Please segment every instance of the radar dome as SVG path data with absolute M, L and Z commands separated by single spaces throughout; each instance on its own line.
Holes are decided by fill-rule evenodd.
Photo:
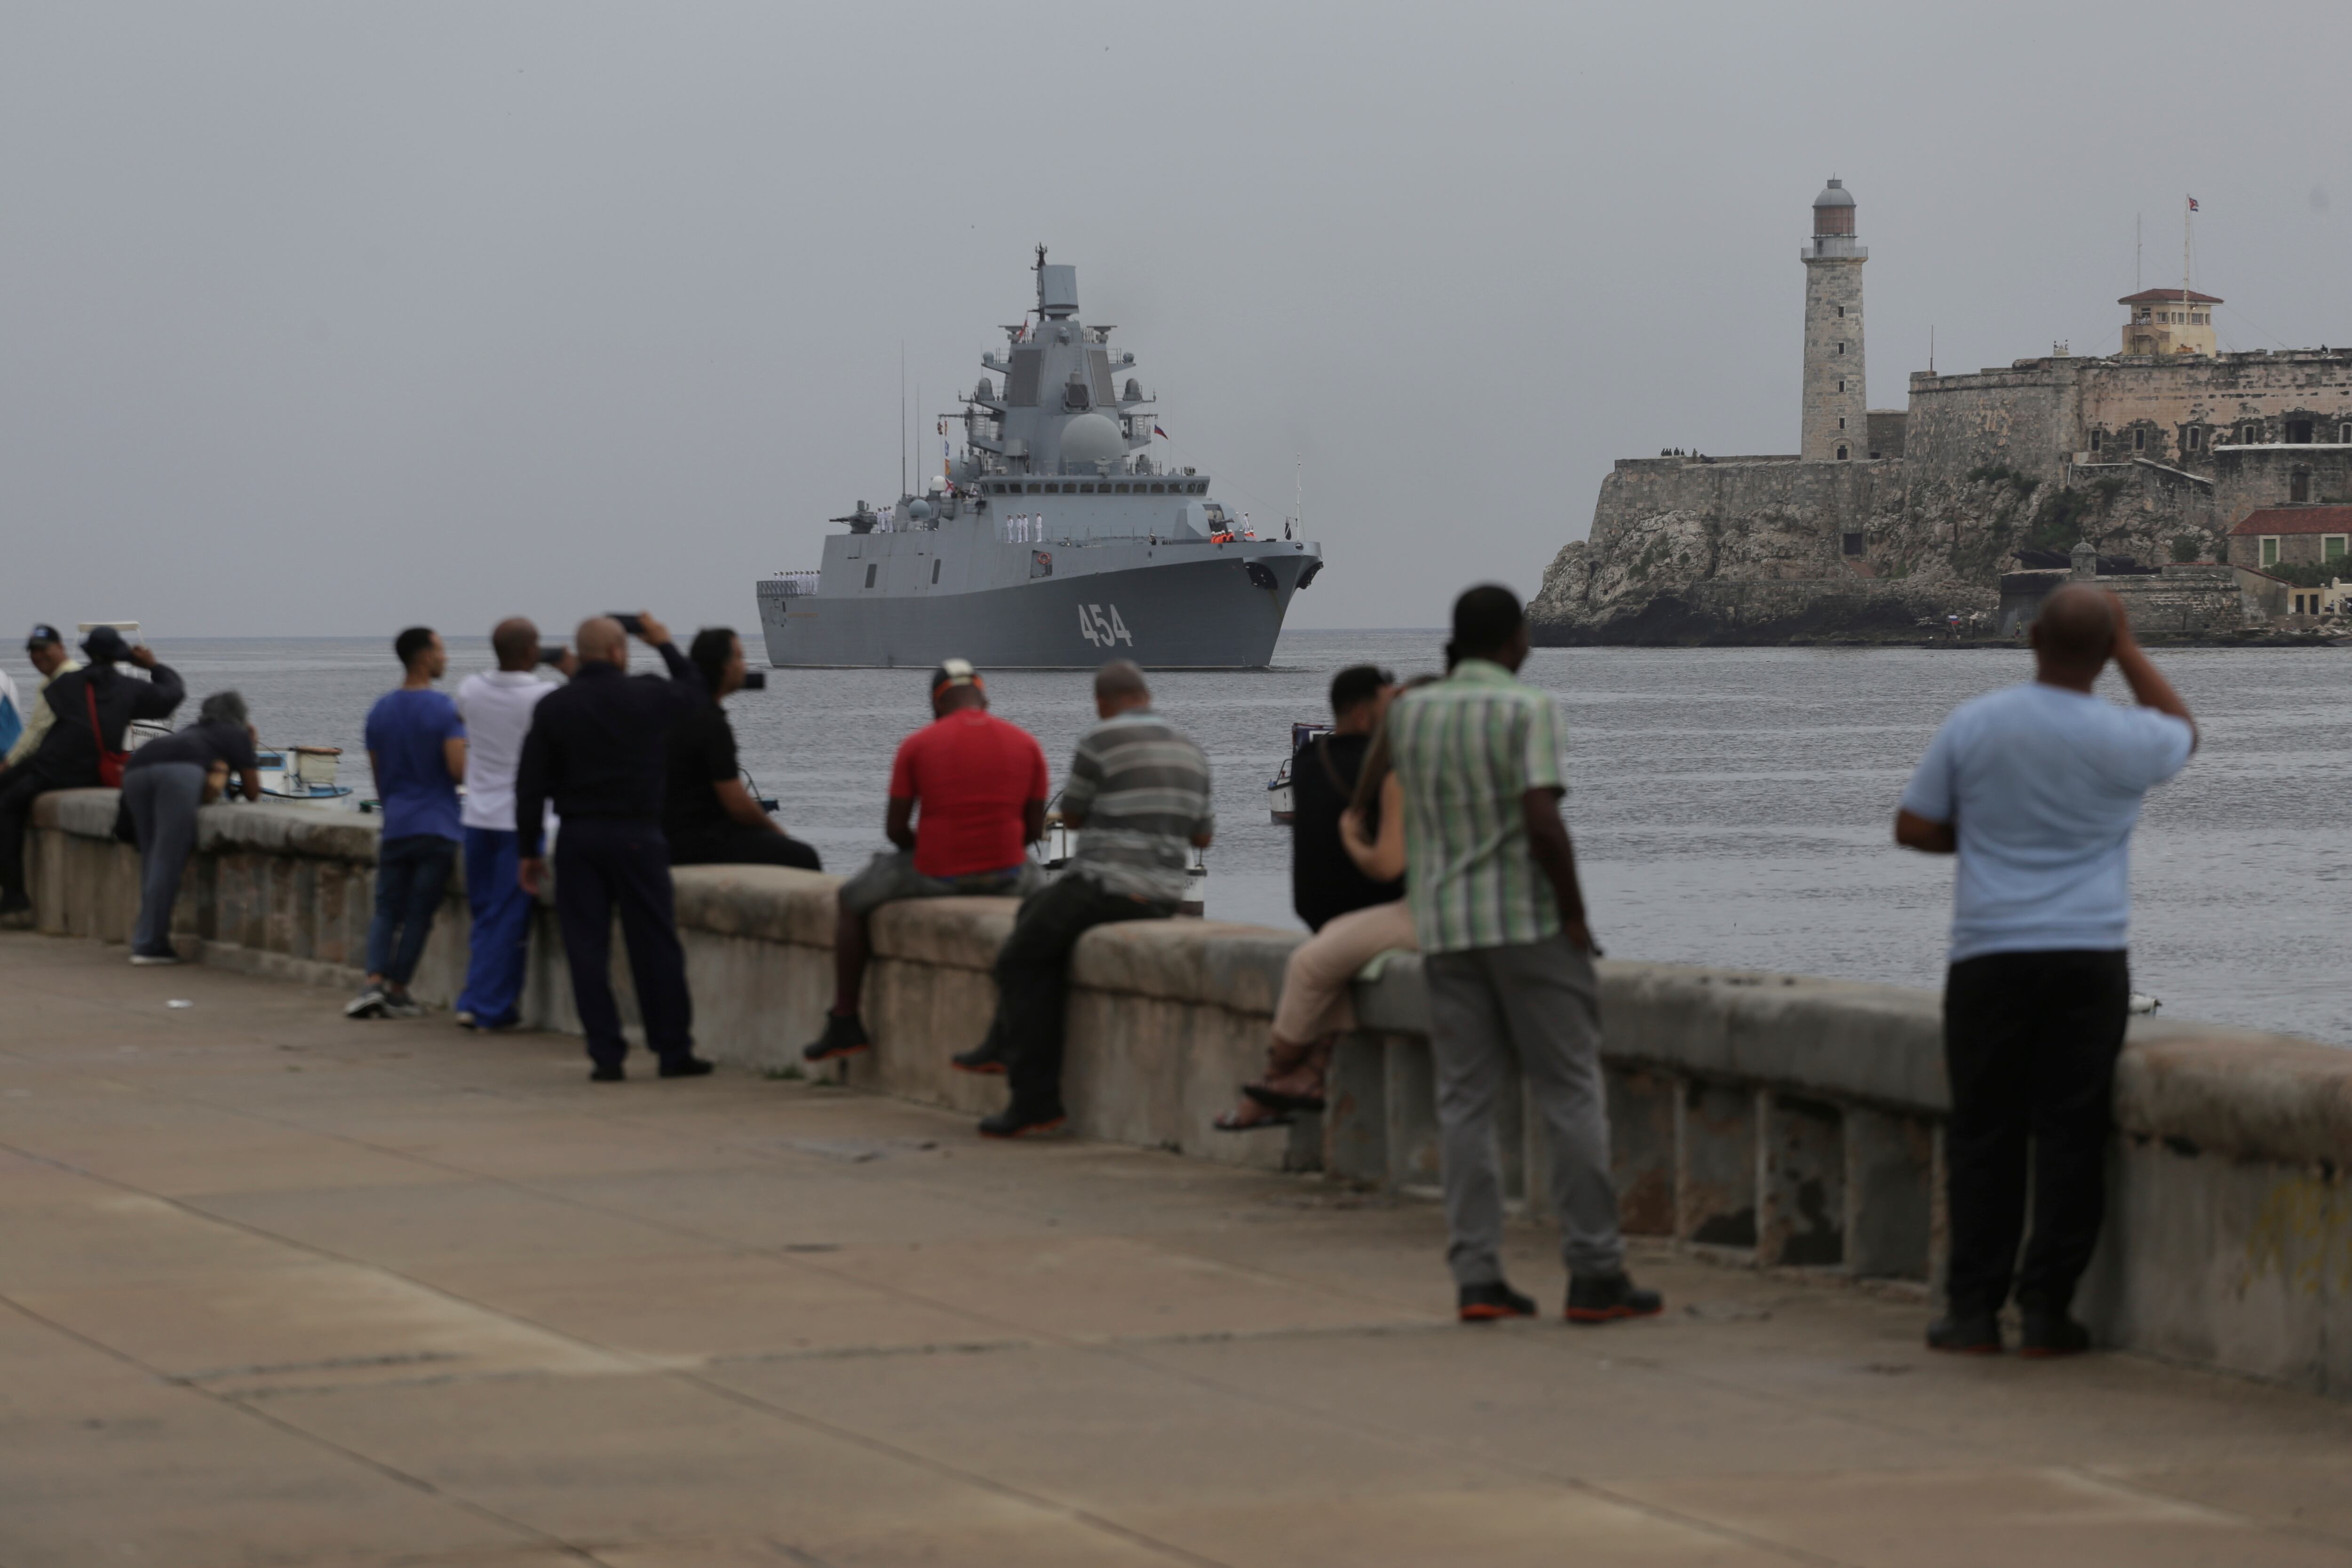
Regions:
M 1123 456 L 1127 446 L 1117 424 L 1104 414 L 1089 412 L 1071 418 L 1064 427 L 1061 439 L 1061 457 L 1064 462 L 1088 465 L 1106 460 L 1115 460 Z

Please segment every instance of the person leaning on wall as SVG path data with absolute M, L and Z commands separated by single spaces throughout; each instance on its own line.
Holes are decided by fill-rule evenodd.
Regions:
M 197 722 L 134 749 L 125 767 L 121 800 L 131 819 L 142 860 L 142 897 L 129 958 L 133 965 L 175 964 L 183 961 L 171 942 L 171 921 L 185 865 L 196 843 L 198 806 L 220 799 L 229 773 L 239 775 L 243 800 L 256 801 L 261 793 L 255 735 L 242 695 L 231 689 L 204 699 Z

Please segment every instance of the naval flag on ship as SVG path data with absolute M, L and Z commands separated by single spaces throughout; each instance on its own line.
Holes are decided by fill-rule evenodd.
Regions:
M 1163 439 L 1171 438 L 1163 429 L 1156 424 L 1152 427 L 1155 435 Z
M 2188 210 L 2193 213 L 2200 210 L 2199 201 L 2192 195 L 2188 197 Z

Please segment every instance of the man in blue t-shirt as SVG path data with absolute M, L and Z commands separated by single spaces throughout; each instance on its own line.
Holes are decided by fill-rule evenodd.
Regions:
M 432 685 L 446 671 L 446 649 L 432 629 L 416 626 L 401 632 L 393 645 L 405 672 L 402 687 L 378 700 L 366 721 L 365 742 L 381 805 L 383 822 L 373 915 L 368 939 L 366 984 L 344 1011 L 351 1017 L 415 1016 L 422 1011 L 407 992 L 452 871 L 463 834 L 457 787 L 466 767 L 466 730 L 453 700 Z
M 1902 795 L 1895 832 L 1899 846 L 1958 857 L 1944 1020 L 1951 1108 L 1946 1136 L 1950 1250 L 1946 1314 L 1927 1331 L 1932 1349 L 1992 1354 L 2004 1348 L 1997 1318 L 2015 1285 L 2025 1355 L 2063 1355 L 2089 1348 L 2090 1334 L 2068 1311 L 2103 1221 L 2105 1162 L 2115 1075 L 2127 1014 L 2128 841 L 2146 791 L 2179 773 L 2198 738 L 2187 707 L 2133 638 L 2120 598 L 2075 584 L 2051 594 L 2030 629 L 2037 678 L 1963 703 L 1939 729 Z M 2094 683 L 2111 657 L 2139 706 L 2121 709 L 2093 694 Z M 2017 1258 L 2028 1189 L 2029 1135 L 2032 1146 L 2032 1231 L 2021 1264 Z

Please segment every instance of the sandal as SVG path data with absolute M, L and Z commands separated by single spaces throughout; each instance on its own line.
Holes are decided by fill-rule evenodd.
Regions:
M 1269 1069 L 1265 1079 L 1243 1085 L 1243 1092 L 1255 1102 L 1276 1112 L 1317 1112 L 1327 1109 L 1326 1080 L 1328 1063 L 1337 1045 L 1336 1037 L 1326 1036 L 1295 1053 L 1287 1062 L 1279 1061 L 1273 1051 L 1269 1053 Z M 1277 1089 L 1267 1080 L 1301 1070 L 1311 1073 L 1313 1087 L 1304 1091 Z

